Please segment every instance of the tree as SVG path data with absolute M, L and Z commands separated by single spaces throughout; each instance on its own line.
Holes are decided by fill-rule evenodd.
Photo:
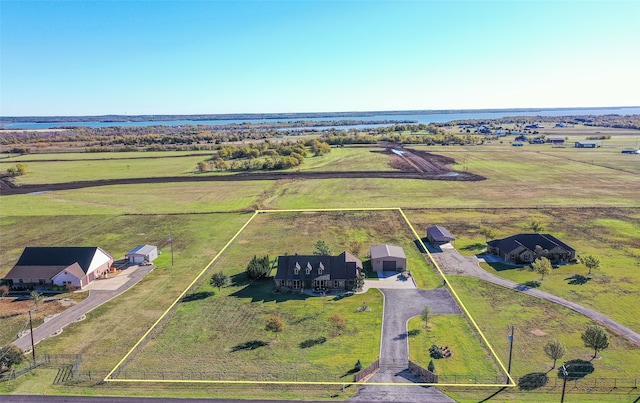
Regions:
M 542 222 L 538 220 L 533 220 L 528 223 L 528 227 L 527 228 L 532 230 L 533 232 L 538 233 L 544 230 L 544 226 Z
M 486 226 L 482 226 L 480 229 L 480 233 L 485 237 L 485 241 L 495 238 L 496 234 L 495 228 L 494 230 L 493 228 Z
M 427 369 L 431 372 L 435 372 L 435 365 L 433 361 L 433 359 L 431 359 L 427 367 Z
M 311 147 L 312 150 L 316 156 L 320 156 L 330 152 L 331 148 L 329 144 L 325 142 L 321 142 L 317 140 L 314 140 Z
M 357 290 L 361 290 L 364 286 L 365 282 L 365 276 L 363 273 L 359 273 L 361 274 L 358 274 L 355 281 L 355 285 Z
M 598 351 L 608 348 L 609 344 L 608 336 L 605 330 L 601 326 L 597 325 L 588 325 L 584 333 L 582 333 L 581 337 L 584 343 L 585 347 L 594 349 L 594 354 L 593 358 L 596 358 Z
M 599 258 L 591 255 L 588 255 L 582 259 L 583 264 L 589 269 L 588 275 L 589 274 L 591 274 L 592 270 L 595 269 L 599 269 L 601 263 Z
M 255 255 L 249 263 L 245 271 L 248 277 L 252 279 L 259 279 L 263 278 L 268 277 L 271 271 L 271 266 L 270 261 L 268 255 L 259 258 Z
M 4 297 L 8 295 L 9 291 L 9 287 L 6 285 L 1 285 L 0 288 L 0 297 Z
M 229 281 L 228 276 L 221 272 L 215 272 L 211 277 L 210 281 L 210 285 L 211 285 L 218 288 L 218 290 L 219 290 L 227 285 Z
M 552 340 L 547 343 L 544 347 L 544 351 L 548 356 L 554 360 L 553 364 L 552 369 L 556 367 L 557 358 L 558 359 L 562 358 L 565 352 L 565 346 L 560 341 L 556 339 L 557 340 Z
M 425 322 L 425 328 L 428 327 L 428 321 L 431 314 L 431 308 L 427 305 L 426 304 L 422 311 L 420 316 L 421 320 Z
M 363 245 L 361 241 L 357 240 L 352 240 L 349 245 L 351 253 L 356 256 L 361 252 Z
M 328 318 L 330 323 L 336 328 L 336 335 L 339 335 L 341 330 L 343 330 L 345 326 L 345 321 L 344 317 L 340 314 L 337 313 L 332 315 Z
M 11 167 L 7 169 L 7 173 L 11 176 L 19 176 L 23 175 L 27 173 L 27 165 L 23 163 L 18 163 L 14 166 L 16 167 Z
M 284 323 L 280 317 L 273 315 L 269 317 L 266 323 L 265 330 L 272 332 L 274 332 L 277 339 L 277 334 L 284 331 L 285 326 Z
M 43 295 L 34 290 L 34 291 L 31 292 L 30 295 L 34 302 L 36 312 L 38 309 L 38 303 L 44 298 Z
M 552 269 L 551 262 L 546 257 L 542 257 L 537 259 L 532 263 L 531 268 L 534 271 L 542 276 L 541 280 L 545 280 L 544 279 L 545 274 L 547 274 L 551 273 Z
M 18 347 L 14 345 L 8 345 L 0 348 L 0 373 L 8 370 L 14 365 L 20 364 L 24 359 L 24 354 L 22 350 Z
M 208 164 L 204 161 L 199 161 L 197 164 L 197 168 L 199 172 L 204 172 L 208 170 Z
M 326 256 L 331 255 L 331 251 L 328 245 L 323 240 L 319 240 L 315 243 L 314 247 L 314 251 L 313 254 L 316 255 Z

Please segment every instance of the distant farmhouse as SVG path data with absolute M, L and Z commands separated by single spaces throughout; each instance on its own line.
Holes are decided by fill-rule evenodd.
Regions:
M 577 148 L 595 148 L 600 147 L 600 144 L 597 142 L 586 142 L 582 141 L 582 142 L 579 141 L 574 143 L 574 147 Z
M 370 251 L 372 271 L 402 271 L 407 269 L 407 259 L 402 247 L 384 244 L 386 245 L 377 245 L 371 246 Z
M 546 143 L 555 144 L 563 144 L 565 143 L 565 139 L 561 137 L 547 137 L 546 139 Z
M 309 289 L 327 291 L 334 291 L 355 290 L 357 286 L 356 280 L 362 273 L 362 262 L 355 256 L 345 251 L 337 256 L 309 255 L 290 255 L 278 257 L 278 266 L 275 278 L 276 289 L 281 290 L 291 289 L 296 290 Z
M 487 242 L 489 253 L 501 257 L 505 262 L 520 263 L 530 263 L 540 257 L 547 257 L 553 264 L 563 264 L 575 259 L 575 250 L 571 247 L 549 234 L 539 234 L 520 234 L 501 239 L 491 241 Z
M 150 263 L 158 257 L 158 250 L 156 246 L 152 245 L 138 245 L 124 256 L 130 264 L 137 264 Z
M 26 247 L 15 266 L 11 269 L 2 281 L 8 283 L 15 289 L 49 288 L 54 285 L 61 286 L 72 285 L 78 288 L 84 287 L 94 280 L 108 273 L 114 260 L 110 254 L 98 247 Z

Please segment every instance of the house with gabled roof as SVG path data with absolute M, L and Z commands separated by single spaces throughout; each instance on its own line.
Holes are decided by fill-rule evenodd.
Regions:
M 374 245 L 370 247 L 371 265 L 373 271 L 401 271 L 407 269 L 407 260 L 403 247 L 384 244 L 385 245 Z
M 575 250 L 571 247 L 550 234 L 535 234 L 519 234 L 504 238 L 487 242 L 488 247 L 487 249 L 488 253 L 499 256 L 506 262 L 519 263 L 529 263 L 540 257 L 545 257 L 555 264 L 559 264 L 566 263 L 575 259 Z
M 139 245 L 127 253 L 125 256 L 129 263 L 134 264 L 150 263 L 158 257 L 158 251 L 157 246 L 153 245 Z
M 114 261 L 111 255 L 99 247 L 26 247 L 15 265 L 2 280 L 16 289 L 48 288 L 54 285 L 60 286 L 71 285 L 77 288 L 84 287 L 94 280 L 108 273 Z
M 355 290 L 357 286 L 356 280 L 362 273 L 362 262 L 355 256 L 345 251 L 338 256 L 318 255 L 287 255 L 278 257 L 278 268 L 274 279 L 277 290 L 298 290 L 309 289 L 321 291 L 336 291 Z

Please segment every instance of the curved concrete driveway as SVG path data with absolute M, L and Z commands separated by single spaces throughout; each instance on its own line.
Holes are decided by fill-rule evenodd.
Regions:
M 602 324 L 615 333 L 627 339 L 640 346 L 640 334 L 612 320 L 606 316 L 598 312 L 549 293 L 532 288 L 527 287 L 509 280 L 500 277 L 486 271 L 479 266 L 478 260 L 475 256 L 471 257 L 462 256 L 458 251 L 451 246 L 444 245 L 440 251 L 429 251 L 445 274 L 461 275 L 475 277 L 503 287 L 522 292 L 535 297 L 547 300 L 571 309 L 588 317 Z
M 95 281 L 88 286 L 89 294 L 87 298 L 44 323 L 33 330 L 34 342 L 36 344 L 48 337 L 59 334 L 63 328 L 72 323 L 77 321 L 87 313 L 110 300 L 120 294 L 126 291 L 138 282 L 155 267 L 151 265 L 128 269 L 113 278 Z M 28 332 L 13 343 L 23 350 L 27 351 L 31 351 L 31 339 Z

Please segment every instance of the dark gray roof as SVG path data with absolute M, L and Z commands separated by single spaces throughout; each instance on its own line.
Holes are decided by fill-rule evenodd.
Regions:
M 278 267 L 275 279 L 288 280 L 336 280 L 353 279 L 357 278 L 358 270 L 362 268 L 362 262 L 356 257 L 347 252 L 344 252 L 337 256 L 297 255 L 278 256 Z M 307 270 L 310 266 L 311 270 Z M 298 269 L 296 274 L 296 267 Z
M 439 241 L 451 241 L 456 239 L 453 236 L 445 227 L 435 225 L 427 228 L 427 234 L 432 236 L 434 240 Z
M 77 262 L 86 275 L 95 254 L 99 248 L 97 247 L 26 247 L 15 266 L 69 266 Z
M 519 234 L 497 240 L 493 240 L 486 243 L 490 246 L 496 247 L 505 253 L 507 253 L 515 249 L 520 246 L 523 246 L 532 251 L 535 251 L 536 246 L 539 246 L 546 250 L 550 250 L 558 246 L 570 252 L 575 250 L 563 242 L 559 240 L 550 234 L 536 234 Z

